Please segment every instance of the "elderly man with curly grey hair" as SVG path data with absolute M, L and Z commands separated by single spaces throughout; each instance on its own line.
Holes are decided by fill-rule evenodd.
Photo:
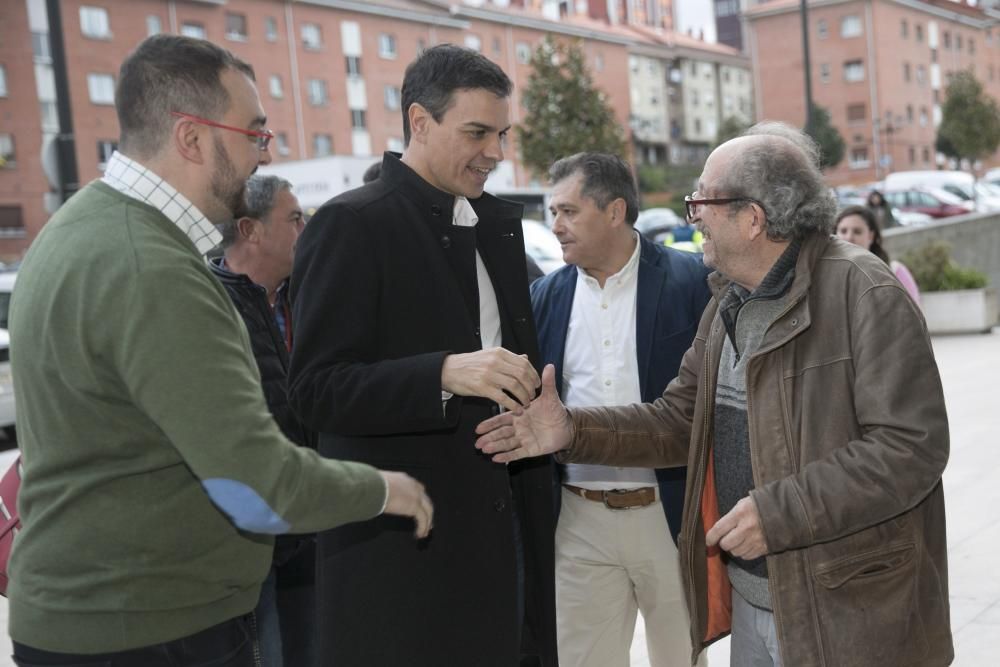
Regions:
M 835 209 L 819 170 L 817 148 L 806 135 L 784 124 L 763 123 L 714 150 L 706 162 L 696 193 L 687 198 L 687 216 L 705 234 L 704 262 L 716 271 L 708 277 L 713 294 L 678 376 L 655 402 L 616 408 L 564 408 L 557 397 L 552 367 L 544 369 L 542 394 L 527 408 L 495 417 L 480 425 L 477 447 L 502 462 L 555 451 L 563 461 L 623 466 L 687 465 L 687 489 L 679 549 L 695 656 L 710 643 L 731 632 L 733 666 L 948 665 L 953 657 L 948 598 L 944 502 L 941 476 L 948 458 L 949 433 L 940 379 L 921 312 L 879 258 L 830 236 Z

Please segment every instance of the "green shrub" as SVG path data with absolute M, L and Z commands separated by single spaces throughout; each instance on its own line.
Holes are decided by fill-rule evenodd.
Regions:
M 921 290 L 926 292 L 983 288 L 987 283 L 987 276 L 978 270 L 957 266 L 951 258 L 951 246 L 945 242 L 934 241 L 906 254 L 901 261 L 909 268 Z

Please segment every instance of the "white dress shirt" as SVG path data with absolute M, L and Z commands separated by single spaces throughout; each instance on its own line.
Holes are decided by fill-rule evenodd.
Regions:
M 642 402 L 636 344 L 636 306 L 640 245 L 636 236 L 635 251 L 621 270 L 606 279 L 604 287 L 579 267 L 566 340 L 563 363 L 563 396 L 567 407 L 614 406 Z M 566 467 L 564 481 L 580 487 L 600 490 L 637 488 L 657 484 L 653 469 L 571 464 Z
M 482 350 L 502 346 L 502 336 L 499 309 L 495 291 L 490 277 L 477 248 L 476 253 L 477 281 L 479 300 L 479 325 Z M 478 223 L 478 217 L 473 208 L 466 198 L 460 196 L 455 199 L 453 224 L 458 226 L 473 227 Z M 452 397 L 452 393 L 442 390 L 442 401 L 445 402 Z

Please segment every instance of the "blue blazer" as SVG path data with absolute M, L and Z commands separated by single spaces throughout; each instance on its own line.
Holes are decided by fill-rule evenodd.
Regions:
M 702 263 L 702 256 L 657 245 L 640 236 L 641 249 L 638 276 L 636 318 L 636 345 L 642 402 L 650 402 L 660 397 L 668 383 L 677 376 L 682 357 L 692 343 L 703 311 L 711 296 L 706 280 L 709 271 Z M 532 306 L 536 323 L 542 364 L 555 364 L 557 388 L 562 396 L 562 376 L 566 337 L 578 273 L 575 265 L 567 265 L 531 284 Z M 660 495 L 674 542 L 680 530 L 684 495 L 686 468 L 656 469 Z

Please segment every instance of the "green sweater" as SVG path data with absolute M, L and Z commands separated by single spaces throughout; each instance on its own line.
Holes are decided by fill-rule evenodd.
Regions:
M 99 181 L 77 193 L 51 220 L 34 241 L 20 271 L 10 310 L 11 351 L 24 475 L 19 500 L 22 522 L 10 563 L 9 632 L 14 640 L 43 650 L 80 653 L 113 652 L 159 643 L 191 634 L 254 609 L 272 557 L 273 532 L 316 532 L 379 514 L 386 494 L 379 472 L 367 465 L 328 460 L 285 439 L 267 410 L 245 327 L 226 293 L 184 232 L 153 208 L 125 196 Z

